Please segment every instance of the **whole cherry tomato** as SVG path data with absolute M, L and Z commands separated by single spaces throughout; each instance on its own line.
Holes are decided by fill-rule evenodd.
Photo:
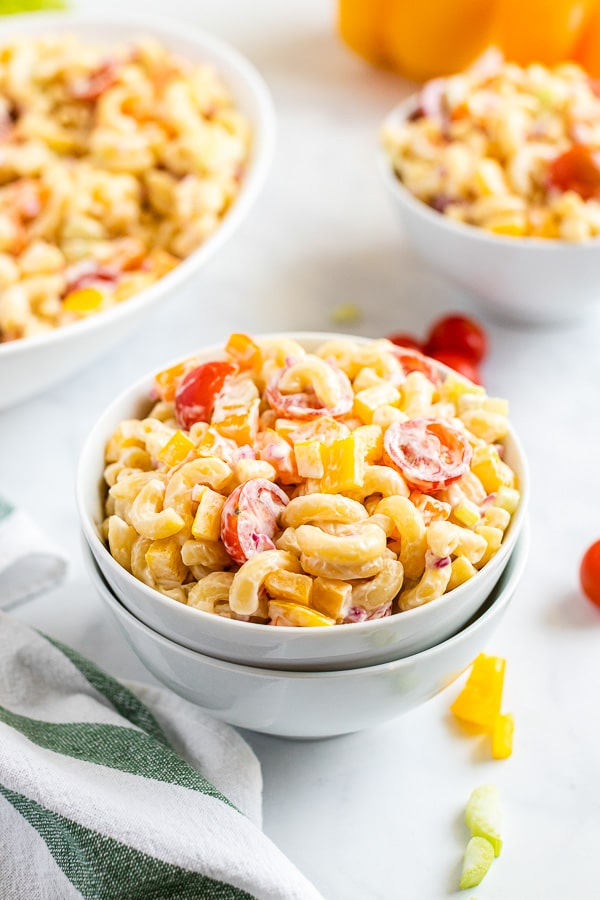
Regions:
M 424 352 L 428 355 L 438 358 L 439 353 L 452 353 L 463 357 L 476 364 L 484 359 L 488 350 L 488 339 L 483 329 L 478 323 L 467 317 L 458 314 L 454 314 L 442 318 L 433 324 L 427 339 Z
M 211 417 L 217 395 L 222 389 L 227 379 L 237 371 L 237 367 L 229 363 L 220 361 L 211 361 L 194 368 L 185 375 L 178 384 L 175 395 L 175 407 L 177 422 L 183 429 L 188 429 L 197 422 L 209 422 Z
M 580 581 L 583 592 L 591 602 L 600 607 L 600 539 L 589 547 L 582 559 L 580 566 Z
M 481 377 L 476 365 L 469 359 L 457 353 L 447 352 L 438 352 L 434 358 L 446 365 L 476 384 L 481 384 Z
M 395 345 L 408 348 L 422 352 L 422 345 L 416 338 L 408 334 L 402 333 L 395 333 L 388 336 L 388 340 Z
M 550 184 L 562 191 L 573 190 L 586 200 L 600 197 L 600 152 L 584 145 L 576 144 L 553 160 L 550 164 L 549 169 Z
M 388 460 L 400 470 L 408 483 L 426 493 L 440 490 L 459 478 L 468 470 L 472 455 L 472 449 L 464 433 L 445 420 L 430 418 L 411 419 L 405 422 L 396 422 L 389 426 L 384 435 L 384 453 Z

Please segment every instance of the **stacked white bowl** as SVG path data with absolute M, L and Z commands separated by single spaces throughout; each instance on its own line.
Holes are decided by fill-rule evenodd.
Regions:
M 119 422 L 145 411 L 154 378 L 153 372 L 120 395 L 97 421 L 81 453 L 77 478 L 77 495 L 84 540 L 84 556 L 92 581 L 135 652 L 153 675 L 173 690 L 231 724 L 266 733 L 299 738 L 325 737 L 359 730 L 388 720 L 427 700 L 454 680 L 482 649 L 504 613 L 521 577 L 527 554 L 526 513 L 528 481 L 525 459 L 517 437 L 511 431 L 505 442 L 505 459 L 517 474 L 522 498 L 498 552 L 472 579 L 425 606 L 377 620 L 325 628 L 275 627 L 224 618 L 174 601 L 135 578 L 113 558 L 98 533 L 104 514 L 103 474 L 105 445 Z M 292 338 L 309 350 L 338 335 L 299 333 L 274 336 Z M 199 361 L 218 358 L 223 347 L 208 347 L 197 354 Z

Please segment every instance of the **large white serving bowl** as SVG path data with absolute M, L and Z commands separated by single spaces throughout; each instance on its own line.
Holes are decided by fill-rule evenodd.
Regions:
M 251 122 L 253 142 L 249 164 L 236 200 L 213 235 L 170 273 L 135 296 L 106 311 L 42 335 L 0 345 L 0 410 L 47 388 L 109 349 L 152 312 L 154 306 L 169 299 L 191 278 L 198 275 L 210 258 L 229 240 L 248 213 L 264 183 L 273 153 L 275 126 L 274 111 L 267 87 L 255 68 L 234 48 L 189 24 L 177 26 L 167 19 L 106 16 L 70 14 L 11 16 L 0 22 L 0 42 L 18 34 L 32 35 L 50 32 L 67 32 L 93 43 L 119 43 L 143 34 L 155 37 L 167 48 L 192 61 L 212 63 L 230 89 L 238 106 Z
M 489 600 L 473 621 L 457 634 L 429 650 L 398 660 L 374 666 L 331 672 L 296 672 L 263 669 L 222 661 L 182 647 L 157 633 L 131 614 L 110 590 L 87 545 L 83 545 L 85 562 L 90 576 L 102 599 L 139 659 L 157 679 L 178 694 L 204 708 L 217 718 L 237 726 L 260 732 L 292 738 L 323 738 L 361 730 L 384 723 L 423 703 L 452 683 L 482 650 L 500 621 L 517 587 L 527 556 L 527 531 L 518 540 L 512 556 Z
M 275 627 L 227 619 L 176 602 L 138 580 L 116 562 L 99 536 L 99 526 L 104 517 L 103 508 L 105 494 L 103 488 L 104 452 L 107 441 L 121 420 L 145 414 L 149 406 L 148 398 L 155 374 L 149 374 L 119 396 L 101 415 L 89 436 L 81 453 L 77 475 L 77 501 L 84 535 L 104 576 L 123 605 L 154 630 L 183 646 L 220 659 L 263 667 L 308 670 L 312 669 L 331 670 L 387 662 L 431 647 L 457 631 L 471 618 L 486 600 L 506 565 L 524 522 L 529 490 L 525 457 L 515 434 L 511 432 L 506 443 L 506 461 L 515 469 L 522 494 L 521 502 L 507 530 L 503 544 L 497 554 L 469 581 L 428 605 L 382 619 L 324 628 Z M 314 333 L 290 333 L 268 336 L 293 338 L 309 350 L 328 340 L 349 336 Z M 223 356 L 222 345 L 201 350 L 197 355 L 201 361 Z M 356 342 L 367 339 L 352 337 Z
M 378 152 L 378 164 L 397 215 L 403 226 L 407 238 L 417 252 L 427 263 L 468 292 L 482 309 L 500 319 L 531 324 L 552 324 L 578 319 L 600 307 L 600 238 L 580 243 L 571 243 L 559 240 L 497 235 L 474 226 L 454 221 L 434 210 L 405 188 L 394 172 L 387 154 L 381 147 Z M 393 109 L 383 125 L 398 125 L 414 112 L 419 102 L 413 95 Z

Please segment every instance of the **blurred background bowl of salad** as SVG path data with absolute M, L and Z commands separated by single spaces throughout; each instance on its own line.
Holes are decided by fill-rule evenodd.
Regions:
M 500 320 L 531 325 L 559 324 L 590 315 L 600 307 L 600 237 L 577 241 L 493 232 L 477 226 L 454 220 L 417 197 L 403 184 L 395 172 L 389 153 L 382 145 L 377 153 L 379 170 L 406 239 L 425 262 L 467 292 L 482 311 Z M 398 104 L 385 119 L 382 130 L 392 132 L 417 114 L 421 101 L 419 93 Z
M 10 16 L 0 22 L 0 44 L 12 40 L 18 35 L 27 38 L 46 35 L 70 34 L 91 45 L 121 45 L 142 35 L 157 40 L 162 47 L 183 59 L 212 66 L 230 91 L 237 107 L 249 122 L 252 134 L 250 154 L 237 197 L 214 232 L 171 271 L 127 300 L 72 324 L 64 325 L 42 334 L 0 343 L 0 408 L 5 408 L 43 390 L 87 364 L 123 338 L 151 313 L 154 306 L 167 301 L 189 280 L 198 276 L 205 265 L 230 239 L 252 207 L 265 181 L 272 156 L 274 140 L 274 114 L 269 92 L 261 77 L 251 64 L 233 48 L 220 40 L 188 25 L 177 25 L 165 20 L 148 18 L 142 22 L 126 17 L 61 13 L 30 16 Z
M 354 732 L 385 723 L 419 706 L 451 684 L 483 649 L 504 615 L 518 585 L 527 558 L 528 536 L 524 530 L 499 581 L 484 606 L 462 630 L 428 650 L 383 664 L 335 671 L 294 671 L 258 668 L 217 659 L 189 649 L 166 638 L 130 612 L 120 601 L 103 577 L 88 546 L 84 544 L 83 551 L 87 571 L 105 607 L 138 657 L 154 677 L 176 693 L 206 709 L 215 717 L 234 725 L 263 733 L 301 739 L 322 738 Z

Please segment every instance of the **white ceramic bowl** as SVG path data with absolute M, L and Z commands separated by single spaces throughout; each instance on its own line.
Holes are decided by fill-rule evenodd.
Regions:
M 385 151 L 381 147 L 378 152 L 378 164 L 407 238 L 421 257 L 434 268 L 468 292 L 481 307 L 498 318 L 532 324 L 552 324 L 577 319 L 600 307 L 600 238 L 579 243 L 533 238 L 518 238 L 496 235 L 477 227 L 454 221 L 434 210 L 407 190 L 395 174 Z M 386 118 L 386 125 L 396 125 L 405 120 L 418 106 L 414 95 L 397 106 Z
M 171 20 L 111 16 L 64 14 L 57 15 L 11 16 L 0 22 L 0 42 L 16 34 L 35 34 L 68 31 L 90 42 L 109 43 L 121 42 L 141 34 L 157 37 L 164 46 L 190 60 L 212 63 L 230 89 L 239 107 L 249 119 L 253 132 L 253 145 L 249 165 L 237 199 L 214 234 L 175 269 L 153 285 L 119 305 L 80 322 L 65 326 L 46 334 L 0 345 L 0 410 L 47 388 L 109 349 L 151 313 L 152 307 L 174 294 L 190 278 L 197 275 L 207 262 L 234 233 L 252 206 L 264 182 L 273 152 L 275 120 L 269 93 L 261 77 L 250 63 L 234 49 L 216 38 L 189 25 L 174 25 Z
M 403 659 L 374 666 L 333 672 L 295 672 L 261 669 L 217 660 L 182 647 L 157 633 L 134 616 L 120 603 L 103 578 L 88 547 L 84 543 L 84 557 L 89 574 L 103 600 L 138 657 L 156 678 L 176 693 L 206 709 L 217 718 L 238 726 L 260 732 L 292 738 L 323 738 L 356 731 L 384 723 L 423 703 L 453 682 L 485 646 L 507 608 L 521 576 L 527 557 L 527 532 L 519 538 L 512 556 L 488 602 L 478 616 L 459 633 L 433 648 Z
M 338 669 L 387 662 L 431 647 L 460 629 L 484 603 L 506 565 L 524 521 L 528 495 L 528 478 L 523 452 L 515 435 L 511 433 L 506 444 L 506 460 L 516 471 L 522 491 L 521 503 L 510 524 L 501 548 L 488 564 L 469 581 L 428 605 L 382 619 L 327 628 L 274 627 L 226 619 L 173 601 L 138 580 L 117 563 L 99 537 L 98 528 L 104 517 L 102 482 L 105 445 L 120 421 L 145 413 L 154 376 L 149 374 L 118 397 L 100 417 L 89 436 L 81 453 L 77 476 L 77 500 L 84 535 L 104 576 L 119 599 L 130 611 L 156 631 L 186 647 L 221 659 L 264 667 L 294 669 Z M 326 340 L 345 336 L 314 333 L 295 333 L 278 336 L 293 337 L 310 350 Z M 222 354 L 222 346 L 202 349 L 197 355 L 200 360 L 216 359 Z

